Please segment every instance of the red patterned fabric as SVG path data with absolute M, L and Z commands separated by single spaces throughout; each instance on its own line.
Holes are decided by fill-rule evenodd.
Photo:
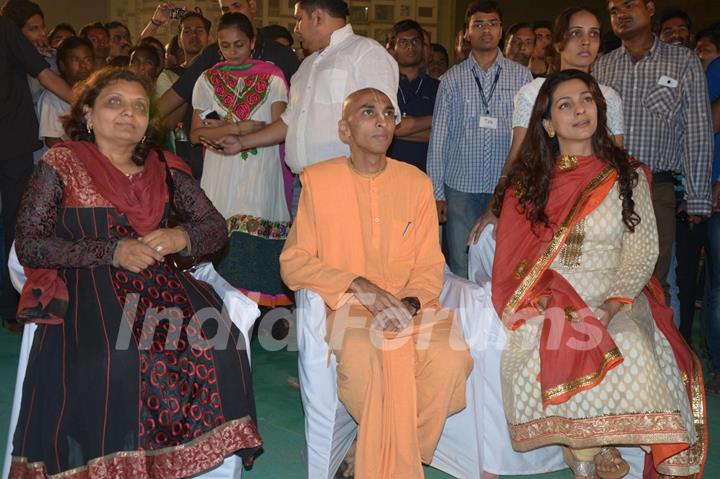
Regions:
M 217 386 L 217 374 L 213 360 L 212 350 L 207 348 L 201 332 L 201 325 L 180 282 L 174 278 L 172 268 L 165 263 L 160 270 L 145 269 L 134 281 L 125 271 L 115 270 L 113 274 L 113 285 L 118 298 L 123 305 L 134 295 L 137 306 L 136 315 L 145 319 L 141 322 L 136 321 L 129 325 L 143 353 L 140 357 L 140 408 L 141 412 L 138 450 L 152 450 L 175 446 L 199 437 L 211 429 L 225 423 L 220 395 Z
M 63 186 L 61 207 L 112 207 L 112 205 L 95 187 L 85 167 L 76 157 L 72 151 L 67 148 L 55 146 L 43 155 L 43 162 L 51 167 L 59 176 Z
M 222 62 L 207 70 L 205 74 L 214 92 L 216 99 L 228 111 L 233 113 L 237 120 L 242 121 L 249 120 L 255 111 L 264 101 L 266 97 L 271 77 L 274 76 L 285 81 L 282 70 L 270 63 L 257 60 L 247 60 L 246 65 L 234 66 L 226 62 Z
M 139 236 L 125 216 L 112 206 L 63 206 L 64 176 L 71 171 L 82 171 L 83 165 L 67 148 L 57 162 L 76 162 L 72 168 L 56 168 L 43 160 L 32 176 L 18 216 L 16 252 L 24 265 L 54 270 L 69 290 L 68 309 L 61 324 L 40 324 L 35 333 L 37 347 L 30 352 L 17 425 L 13 439 L 12 478 L 49 478 L 177 479 L 191 477 L 214 467 L 232 453 L 250 465 L 262 442 L 257 430 L 250 370 L 243 336 L 224 312 L 222 301 L 210 285 L 158 261 L 138 274 L 111 266 L 112 253 L 118 241 Z M 175 190 L 174 207 L 182 218 L 194 252 L 203 255 L 219 250 L 227 239 L 225 222 L 193 178 L 171 168 Z

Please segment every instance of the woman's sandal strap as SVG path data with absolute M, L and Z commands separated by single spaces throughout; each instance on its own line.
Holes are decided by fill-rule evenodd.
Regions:
M 611 451 L 616 450 L 617 456 L 623 461 L 616 465 L 616 469 L 613 471 L 601 471 L 596 468 L 596 475 L 601 479 L 620 479 L 629 473 L 629 465 L 622 457 L 615 447 L 603 447 L 596 457 L 601 456 L 606 461 L 608 460 L 613 461 L 615 455 Z

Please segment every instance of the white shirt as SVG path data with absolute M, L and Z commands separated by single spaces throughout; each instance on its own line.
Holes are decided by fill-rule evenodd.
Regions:
M 299 173 L 307 166 L 328 159 L 349 154 L 349 147 L 340 141 L 337 126 L 342 114 L 342 104 L 348 95 L 360 89 L 370 87 L 380 90 L 391 99 L 396 112 L 400 112 L 397 102 L 399 71 L 397 62 L 379 43 L 374 40 L 354 34 L 351 25 L 347 25 L 333 32 L 328 47 L 307 57 L 292 78 L 288 106 L 281 118 L 287 126 L 285 161 L 294 173 Z
M 524 85 L 515 96 L 514 101 L 514 109 L 512 119 L 512 128 L 519 127 L 528 128 L 533 108 L 541 87 L 545 83 L 545 78 L 540 77 L 535 79 L 531 82 Z M 607 129 L 611 135 L 620 135 L 624 134 L 624 122 L 622 100 L 618 93 L 610 87 L 603 85 L 599 85 L 606 102 L 606 117 Z
M 64 101 L 48 90 L 43 90 L 39 97 L 37 107 L 37 111 L 39 123 L 39 139 L 52 138 L 68 139 L 61 121 L 61 117 L 69 112 L 69 104 Z

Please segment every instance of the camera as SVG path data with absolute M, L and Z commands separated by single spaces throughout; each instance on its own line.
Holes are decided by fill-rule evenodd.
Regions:
M 170 10 L 170 15 L 169 15 L 171 19 L 181 19 L 186 15 L 188 11 L 184 8 L 180 7 L 176 8 L 174 8 Z

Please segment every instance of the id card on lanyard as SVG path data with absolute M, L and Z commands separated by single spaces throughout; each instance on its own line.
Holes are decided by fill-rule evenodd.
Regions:
M 498 119 L 490 115 L 489 105 L 496 90 L 502 69 L 503 67 L 499 66 L 490 89 L 487 95 L 485 93 L 478 75 L 473 65 L 472 73 L 480 94 L 483 110 L 483 114 L 480 118 L 479 125 L 480 128 L 491 129 L 498 129 Z

